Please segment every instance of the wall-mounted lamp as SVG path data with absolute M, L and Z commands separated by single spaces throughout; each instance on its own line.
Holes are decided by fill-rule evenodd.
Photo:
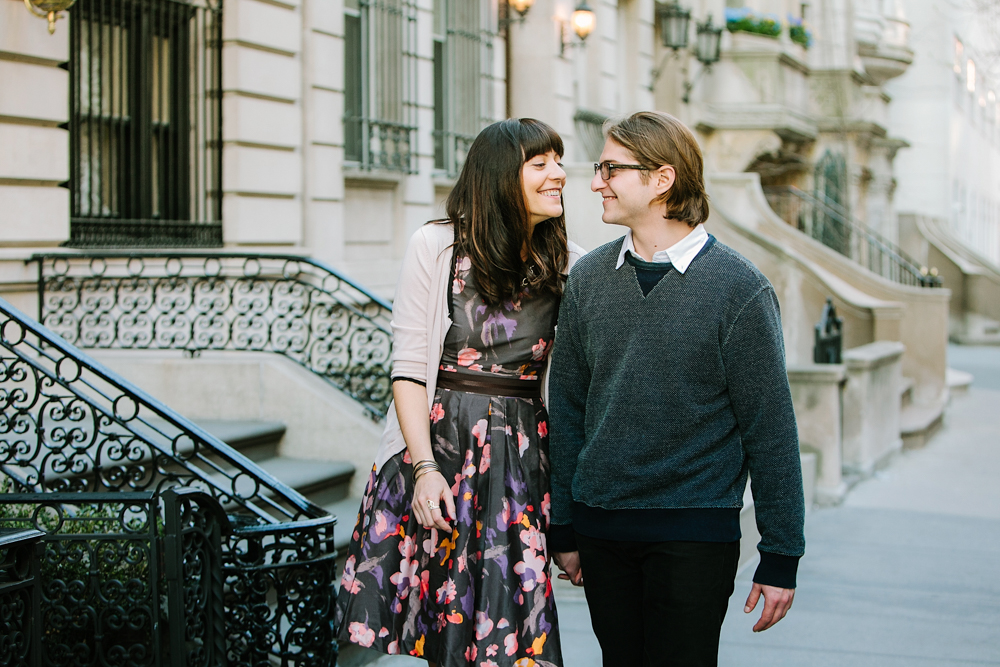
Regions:
M 688 48 L 689 28 L 691 14 L 690 10 L 682 7 L 676 1 L 672 4 L 660 6 L 657 12 L 661 31 L 661 40 L 664 47 L 672 49 L 675 55 L 678 50 Z
M 499 22 L 502 27 L 514 23 L 519 23 L 523 22 L 527 13 L 534 3 L 534 0 L 506 0 L 504 13 L 500 17 Z M 513 17 L 511 10 L 517 13 L 517 17 Z
M 684 84 L 685 91 L 682 99 L 685 104 L 689 102 L 691 90 L 703 74 L 710 69 L 711 65 L 719 61 L 720 57 L 722 26 L 713 26 L 711 14 L 708 14 L 706 21 L 697 25 L 697 35 L 695 53 L 695 57 L 703 66 L 694 80 Z
M 75 0 L 23 0 L 29 12 L 41 18 L 46 18 L 48 21 L 48 30 L 50 34 L 54 34 L 56 27 L 55 22 L 62 17 L 61 12 L 67 10 L 74 4 Z
M 582 46 L 587 38 L 593 31 L 596 26 L 596 13 L 587 5 L 586 0 L 581 0 L 568 21 L 561 21 L 560 42 L 560 56 L 564 55 L 567 49 Z M 579 42 L 572 42 L 570 30 L 578 36 Z

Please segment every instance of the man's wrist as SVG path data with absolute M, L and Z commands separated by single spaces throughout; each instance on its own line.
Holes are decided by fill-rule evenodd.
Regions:
M 790 556 L 763 551 L 759 551 L 760 555 L 760 562 L 753 578 L 754 583 L 781 588 L 792 589 L 796 588 L 797 569 L 800 556 Z
M 565 553 L 577 551 L 576 535 L 574 530 L 572 524 L 550 524 L 548 531 L 546 541 L 549 553 Z

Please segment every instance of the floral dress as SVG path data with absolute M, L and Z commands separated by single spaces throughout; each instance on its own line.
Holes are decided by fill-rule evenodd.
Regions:
M 432 450 L 446 480 L 452 482 L 457 516 L 451 534 L 421 526 L 410 510 L 413 495 L 412 462 L 406 450 L 387 461 L 377 475 L 371 474 L 347 556 L 337 607 L 340 640 L 394 654 L 419 656 L 443 667 L 559 667 L 562 659 L 545 537 L 549 521 L 549 475 L 547 413 L 540 399 L 508 397 L 438 388 L 430 415 Z M 454 258 L 451 305 L 452 325 L 447 335 L 440 371 L 478 380 L 500 378 L 540 382 L 554 335 L 558 297 L 524 295 L 517 301 L 488 307 L 476 291 L 468 258 Z

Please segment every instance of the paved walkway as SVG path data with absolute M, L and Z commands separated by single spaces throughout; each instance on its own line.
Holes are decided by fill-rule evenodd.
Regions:
M 842 506 L 811 511 L 806 526 L 807 554 L 800 564 L 798 596 L 788 617 L 768 631 L 756 635 L 750 630 L 760 610 L 751 619 L 741 611 L 751 584 L 754 562 L 740 574 L 723 631 L 720 667 L 845 667 L 880 667 L 1000 665 L 1000 348 L 950 348 L 949 365 L 977 376 L 968 394 L 954 398 L 946 413 L 944 426 L 925 448 L 900 454 L 885 471 L 855 487 Z M 590 628 L 588 611 L 582 591 L 560 584 L 557 593 L 566 667 L 600 667 L 602 655 Z M 396 657 L 378 660 L 379 667 L 415 667 L 422 663 L 410 658 Z

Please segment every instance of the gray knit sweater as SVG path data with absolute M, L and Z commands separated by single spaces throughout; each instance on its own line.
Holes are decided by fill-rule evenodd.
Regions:
M 786 371 L 777 297 L 767 279 L 747 260 L 712 237 L 684 274 L 671 270 L 644 298 L 631 263 L 615 269 L 622 240 L 607 244 L 583 257 L 572 270 L 562 300 L 550 379 L 550 449 L 552 464 L 552 524 L 573 524 L 574 507 L 627 510 L 739 508 L 749 471 L 760 535 L 761 566 L 756 581 L 793 588 L 797 561 L 804 551 L 804 505 L 797 432 Z M 585 534 L 586 526 L 573 526 Z

